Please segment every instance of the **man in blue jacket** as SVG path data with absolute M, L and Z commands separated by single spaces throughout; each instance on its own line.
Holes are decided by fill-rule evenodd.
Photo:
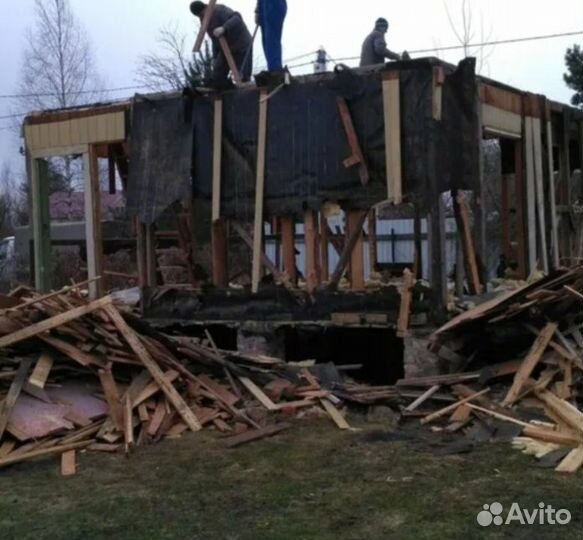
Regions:
M 257 0 L 256 15 L 256 22 L 262 28 L 263 46 L 268 66 L 268 71 L 273 72 L 279 72 L 283 70 L 282 51 L 282 36 L 284 23 L 287 12 L 287 4 L 286 0 Z

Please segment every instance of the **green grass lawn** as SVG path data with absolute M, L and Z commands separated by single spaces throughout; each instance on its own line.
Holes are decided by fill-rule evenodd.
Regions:
M 228 451 L 216 436 L 208 433 L 186 435 L 182 439 L 140 449 L 129 459 L 121 455 L 81 454 L 77 476 L 66 478 L 59 475 L 58 459 L 54 457 L 0 471 L 0 539 L 69 540 L 156 540 L 160 539 L 209 540 L 389 540 L 512 538 L 581 540 L 583 525 L 583 475 L 567 476 L 534 466 L 534 459 L 512 450 L 509 444 L 486 444 L 469 454 L 440 457 L 430 450 L 408 442 L 367 442 L 367 430 L 379 427 L 363 424 L 360 432 L 341 432 L 324 420 L 301 421 L 290 430 L 270 439 Z M 574 521 L 566 527 L 532 526 L 506 526 L 483 529 L 476 524 L 476 516 L 484 504 L 496 501 L 508 507 L 514 500 L 530 510 L 542 502 L 572 511 Z

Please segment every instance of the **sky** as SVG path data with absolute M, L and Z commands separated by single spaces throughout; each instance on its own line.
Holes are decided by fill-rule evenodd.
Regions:
M 409 0 L 398 2 L 383 0 L 360 0 L 356 2 L 333 0 L 288 0 L 288 15 L 283 37 L 284 58 L 292 66 L 310 61 L 313 57 L 291 60 L 323 46 L 333 59 L 358 56 L 362 42 L 378 17 L 382 16 L 390 20 L 390 29 L 387 37 L 389 48 L 396 51 L 414 51 L 458 44 L 444 8 L 444 0 Z M 195 41 L 196 29 L 187 0 L 70 0 L 72 8 L 92 43 L 98 71 L 107 89 L 136 85 L 136 67 L 142 54 L 157 50 L 156 38 L 161 26 L 175 23 Z M 583 31 L 583 0 L 554 0 L 550 2 L 527 0 L 470 0 L 473 6 L 474 42 L 499 40 L 578 31 Z M 486 57 L 482 74 L 521 89 L 543 94 L 552 99 L 567 103 L 572 93 L 563 82 L 565 49 L 575 43 L 583 44 L 583 35 L 489 47 L 484 50 Z M 0 96 L 14 93 L 17 87 L 26 31 L 34 21 L 34 0 L 0 1 L 4 5 L 0 23 Z M 9 163 L 15 170 L 22 166 L 17 135 L 7 128 L 12 121 L 0 118 L 0 164 Z M 250 28 L 254 25 L 255 0 L 224 0 L 225 4 L 241 12 Z M 424 56 L 437 56 L 454 64 L 463 58 L 463 52 L 454 51 L 412 54 L 413 58 Z M 460 28 L 461 0 L 447 0 L 454 23 Z M 17 112 L 10 100 L 0 98 L 0 117 Z M 308 65 L 292 69 L 295 74 L 311 72 L 312 67 Z M 111 98 L 122 98 L 132 93 L 127 92 L 110 94 Z M 356 65 L 354 61 L 346 61 L 350 65 Z

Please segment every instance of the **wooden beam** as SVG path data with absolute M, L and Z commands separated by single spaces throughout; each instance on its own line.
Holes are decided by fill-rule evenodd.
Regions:
M 111 369 L 98 370 L 98 374 L 106 401 L 108 406 L 110 416 L 117 430 L 121 433 L 123 433 L 124 427 L 124 414 L 119 391 L 111 370 Z
M 202 427 L 199 421 L 172 384 L 167 381 L 162 370 L 150 355 L 140 340 L 131 328 L 127 324 L 116 308 L 110 305 L 103 309 L 134 352 L 151 374 L 153 379 L 157 382 L 169 401 L 175 408 L 179 414 L 192 431 L 199 431 Z
M 454 205 L 454 211 L 459 235 L 461 236 L 464 258 L 464 263 L 471 293 L 475 296 L 483 293 L 483 287 L 481 283 L 477 259 L 472 236 L 471 229 L 469 210 L 462 193 L 458 191 L 454 190 L 452 194 Z
M 526 224 L 526 215 L 524 209 L 525 194 L 524 181 L 523 146 L 522 140 L 516 140 L 514 144 L 515 194 L 516 220 L 516 234 L 518 271 L 520 279 L 526 279 L 528 275 L 527 266 Z
M 540 258 L 543 271 L 548 274 L 549 268 L 547 242 L 547 233 L 545 211 L 545 196 L 543 172 L 542 135 L 541 121 L 539 117 L 532 120 L 533 138 L 533 150 L 534 168 L 536 191 L 536 202 L 539 232 Z
M 221 217 L 221 192 L 222 170 L 222 150 L 223 128 L 223 99 L 217 96 L 214 101 L 214 121 L 213 144 L 213 167 L 212 190 L 212 216 L 211 218 L 213 222 L 217 220 Z
M 110 296 L 96 300 L 89 304 L 78 307 L 50 318 L 26 327 L 13 333 L 0 338 L 0 348 L 11 346 L 63 325 L 111 304 L 112 300 Z
M 378 259 L 377 231 L 377 212 L 375 208 L 372 208 L 368 216 L 368 238 L 369 260 L 370 272 L 375 272 L 377 267 Z
M 194 45 L 193 48 L 193 52 L 195 53 L 200 51 L 206 35 L 217 1 L 218 0 L 209 0 L 209 1 L 201 22 L 201 26 Z
M 96 149 L 93 145 L 90 145 L 87 153 L 84 154 L 85 196 L 86 251 L 88 275 L 89 279 L 93 279 L 103 275 L 103 247 L 101 221 L 101 195 L 99 173 L 98 159 Z M 92 281 L 89 285 L 89 295 L 92 300 L 101 297 L 104 291 L 103 281 Z
M 46 292 L 50 290 L 51 274 L 50 270 L 51 266 L 51 246 L 50 223 L 50 210 L 48 184 L 48 164 L 45 160 L 37 159 L 33 159 L 30 166 L 31 174 L 32 216 L 34 251 L 34 260 L 35 286 L 38 292 Z
M 108 161 L 108 180 L 109 194 L 115 195 L 117 191 L 116 178 L 116 163 L 114 149 L 114 145 L 107 145 Z
M 444 203 L 441 194 L 437 190 L 432 193 L 432 202 L 429 222 L 430 238 L 431 275 L 430 279 L 432 291 L 432 317 L 436 322 L 440 322 L 446 315 L 448 298 L 446 264 L 446 255 L 445 212 Z
M 557 269 L 560 265 L 560 254 L 558 234 L 558 225 L 557 212 L 556 193 L 555 170 L 553 147 L 553 135 L 551 111 L 549 102 L 547 100 L 546 105 L 547 124 L 546 122 L 547 148 L 547 164 L 549 184 L 548 186 L 551 226 L 551 245 L 553 269 Z
M 350 238 L 353 231 L 358 231 L 355 244 L 351 253 L 349 270 L 351 286 L 352 290 L 362 290 L 365 288 L 364 265 L 364 252 L 363 254 L 364 243 L 363 226 L 369 212 L 358 210 L 350 210 L 346 212 L 347 228 L 347 239 Z
M 401 290 L 401 299 L 399 315 L 397 326 L 397 336 L 403 338 L 409 335 L 409 324 L 411 315 L 412 297 L 412 292 L 411 290 L 415 283 L 415 276 L 409 269 L 405 269 L 403 276 L 403 282 Z
M 228 243 L 227 234 L 228 224 L 226 218 L 220 218 L 212 222 L 212 261 L 213 283 L 216 287 L 223 288 L 228 287 Z
M 432 105 L 433 119 L 436 121 L 441 121 L 443 113 L 443 85 L 445 81 L 445 74 L 442 66 L 437 66 L 433 68 L 432 101 Z
M 281 229 L 282 255 L 283 261 L 283 270 L 288 275 L 291 282 L 296 284 L 297 280 L 296 255 L 295 250 L 295 222 L 293 216 L 285 216 L 280 219 Z
M 156 238 L 153 224 L 145 224 L 144 227 L 145 249 L 145 255 L 146 285 L 149 287 L 155 287 L 157 284 L 157 267 L 156 244 Z
M 225 36 L 221 36 L 218 40 L 232 75 L 235 85 L 239 86 L 242 82 L 242 78 L 237 65 L 230 49 L 229 45 Z
M 40 356 L 36 364 L 32 374 L 29 379 L 29 383 L 43 390 L 53 365 L 54 360 L 52 356 L 44 351 Z
M 319 245 L 320 247 L 320 276 L 321 282 L 327 282 L 329 278 L 329 236 L 328 238 L 329 229 L 328 220 L 323 211 L 320 215 Z
M 468 403 L 484 395 L 490 391 L 490 387 L 483 390 L 463 399 L 429 415 L 425 417 L 421 420 L 421 424 L 425 424 L 429 423 L 446 415 L 454 411 L 459 407 Z
M 352 154 L 344 164 L 347 169 L 355 165 L 359 165 L 359 174 L 362 185 L 366 186 L 370 180 L 370 176 L 367 164 L 356 132 L 351 114 L 346 99 L 338 95 L 337 102 L 340 115 Z
M 306 209 L 304 216 L 304 232 L 306 255 L 306 260 L 305 277 L 308 291 L 312 292 L 317 288 L 320 283 L 320 277 L 319 262 L 318 231 L 317 212 L 311 209 Z
M 401 156 L 401 102 L 399 72 L 393 71 L 386 75 L 387 78 L 383 81 L 383 105 L 385 120 L 385 150 L 387 166 L 387 199 L 394 204 L 401 204 L 403 197 L 403 176 Z
M 386 172 L 387 182 L 387 199 L 394 204 L 400 204 L 402 201 L 402 166 L 401 143 L 401 117 L 400 94 L 400 80 L 398 72 L 394 71 L 387 73 L 386 78 L 383 82 L 383 99 L 385 131 Z
M 32 359 L 24 359 L 21 360 L 15 377 L 12 382 L 8 392 L 0 408 L 0 441 L 3 436 L 11 416 L 14 407 L 24 384 L 32 363 Z
M 536 184 L 534 164 L 533 118 L 525 117 L 525 137 L 524 141 L 526 161 L 526 190 L 527 212 L 528 255 L 528 274 L 532 273 L 536 269 L 537 263 L 537 245 L 536 196 Z
M 258 137 L 257 150 L 256 185 L 255 216 L 253 242 L 252 290 L 253 294 L 258 292 L 261 275 L 261 261 L 264 221 L 264 197 L 265 175 L 266 148 L 267 140 L 267 125 L 268 101 L 265 99 L 267 95 L 266 91 L 260 91 L 259 103 Z
M 404 409 L 408 412 L 413 412 L 420 406 L 428 400 L 436 393 L 438 392 L 441 387 L 440 385 L 434 385 L 425 392 L 408 406 Z
M 367 218 L 368 211 L 361 211 L 354 215 L 359 215 L 359 219 L 351 224 L 350 231 L 346 239 L 340 258 L 332 275 L 330 281 L 328 288 L 333 291 L 336 288 L 344 273 L 348 265 L 351 260 L 353 251 L 355 250 L 360 241 L 360 245 L 362 250 L 362 228 Z M 347 214 L 347 224 L 348 222 L 348 212 Z
M 274 276 L 276 280 L 282 280 L 282 274 L 275 265 L 269 258 L 261 248 L 259 253 L 260 259 L 260 265 L 268 269 Z M 253 250 L 255 246 L 255 244 L 249 233 L 244 229 L 244 227 L 237 222 L 231 219 L 231 225 L 235 231 L 241 238 L 248 247 Z
M 509 390 L 502 404 L 507 407 L 512 405 L 520 395 L 523 387 L 526 382 L 530 377 L 535 368 L 541 359 L 545 351 L 549 345 L 557 328 L 557 324 L 553 323 L 548 323 L 536 339 L 529 352 L 515 376 L 513 384 Z

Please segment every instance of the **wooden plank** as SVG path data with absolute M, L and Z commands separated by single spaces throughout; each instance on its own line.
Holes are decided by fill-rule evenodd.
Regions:
M 345 97 L 337 96 L 337 102 L 340 115 L 352 154 L 352 158 L 349 162 L 345 162 L 345 166 L 348 168 L 358 164 L 359 170 L 359 175 L 362 185 L 366 186 L 370 180 L 370 176 L 367 164 L 358 138 L 350 111 Z
M 368 238 L 369 258 L 369 262 L 370 272 L 375 272 L 377 268 L 378 260 L 377 232 L 377 212 L 375 208 L 372 208 L 368 216 Z
M 411 315 L 412 297 L 412 292 L 411 290 L 415 283 L 415 278 L 413 274 L 409 269 L 405 269 L 403 276 L 403 282 L 400 293 L 401 295 L 401 300 L 398 320 L 397 325 L 397 336 L 403 338 L 409 335 L 409 324 Z
M 523 143 L 521 139 L 520 141 L 514 141 L 514 165 L 515 187 L 514 191 L 515 195 L 516 221 L 516 236 L 518 267 L 518 271 L 520 279 L 526 279 L 528 272 L 526 268 L 527 264 L 527 255 L 525 211 L 524 206 L 525 201 L 524 184 L 523 151 Z
M 234 82 L 236 86 L 240 86 L 242 83 L 242 78 L 228 43 L 225 36 L 221 36 L 218 40 L 223 53 L 232 75 Z
M 53 358 L 50 354 L 46 353 L 42 353 L 38 360 L 32 373 L 29 379 L 29 383 L 43 390 L 51 370 L 54 362 Z
M 124 402 L 123 415 L 124 431 L 125 447 L 125 451 L 127 455 L 130 451 L 134 445 L 133 417 L 133 411 L 131 399 L 130 395 L 126 395 Z
M 437 66 L 433 68 L 432 100 L 432 116 L 435 121 L 441 121 L 443 112 L 443 85 L 445 81 L 445 74 L 442 66 Z
M 32 364 L 32 360 L 28 359 L 21 360 L 15 377 L 12 382 L 8 392 L 0 408 L 0 440 L 2 439 L 17 400 L 19 396 L 25 381 L 29 370 Z
M 41 292 L 45 292 L 50 289 L 51 273 L 51 253 L 50 216 L 48 182 L 48 162 L 40 159 L 34 159 L 29 162 L 29 170 L 31 185 L 32 213 L 32 220 L 34 240 L 34 276 L 36 289 Z
M 0 446 L 0 459 L 1 459 L 9 455 L 14 449 L 16 445 L 16 441 L 4 441 Z
M 306 209 L 304 216 L 304 232 L 306 255 L 306 260 L 305 277 L 308 292 L 313 292 L 320 284 L 319 251 L 317 214 L 313 209 Z
M 212 222 L 212 263 L 213 283 L 215 287 L 222 288 L 228 287 L 228 234 L 227 232 L 228 226 L 226 218 L 220 218 Z
M 363 227 L 368 215 L 368 211 L 354 210 L 348 210 L 346 213 L 346 244 L 350 245 L 350 240 L 355 234 L 353 247 L 350 254 L 349 275 L 352 290 L 363 291 L 365 287 L 364 264 L 364 240 Z
M 166 381 L 163 371 L 153 359 L 132 329 L 129 327 L 120 314 L 111 304 L 104 309 L 118 330 L 127 342 L 130 347 L 148 370 L 152 376 L 158 383 L 168 399 L 192 431 L 199 431 L 202 427 L 195 415 L 172 385 Z
M 533 151 L 536 192 L 536 197 L 537 213 L 539 229 L 540 257 L 543 271 L 548 274 L 549 266 L 547 244 L 547 233 L 545 211 L 545 196 L 543 172 L 542 134 L 541 121 L 538 117 L 532 120 L 533 138 L 533 142 L 534 146 Z
M 96 441 L 92 440 L 90 440 L 51 447 L 32 451 L 16 455 L 10 455 L 0 460 L 0 468 L 22 462 L 30 459 L 47 456 L 47 455 L 60 454 L 73 450 L 78 450 L 87 447 Z
M 62 476 L 72 476 L 76 474 L 77 466 L 77 453 L 75 449 L 62 452 L 61 459 L 61 472 Z
M 123 411 L 120 394 L 111 369 L 98 370 L 98 374 L 108 407 L 110 416 L 117 430 L 123 432 L 124 425 L 123 420 Z
M 239 435 L 225 439 L 227 448 L 234 448 L 250 442 L 256 441 L 268 437 L 272 436 L 292 426 L 287 423 L 281 423 L 257 430 L 248 431 Z
M 549 196 L 551 227 L 551 245 L 553 261 L 553 268 L 556 269 L 560 266 L 560 255 L 558 233 L 558 226 L 555 179 L 555 167 L 553 149 L 553 133 L 550 108 L 547 101 L 547 166 L 549 182 L 548 190 Z
M 520 394 L 525 383 L 529 379 L 550 343 L 557 328 L 557 324 L 553 323 L 548 323 L 538 336 L 515 376 L 514 381 L 503 402 L 503 406 L 507 407 L 514 404 Z
M 48 335 L 39 335 L 38 338 L 55 349 L 73 360 L 86 367 L 92 365 L 100 367 L 105 367 L 105 361 L 99 357 L 85 352 L 65 341 Z
M 61 296 L 73 291 L 79 291 L 83 287 L 96 280 L 101 279 L 101 277 L 98 277 L 92 280 L 86 280 L 75 284 L 44 295 L 39 295 L 29 299 L 10 308 L 7 310 L 12 312 L 16 311 L 20 311 L 28 307 L 45 302 L 59 296 Z
M 212 221 L 214 222 L 221 217 L 221 192 L 222 170 L 222 151 L 223 129 L 223 101 L 221 97 L 216 97 L 214 101 L 214 119 L 213 142 L 213 150 L 212 205 Z
M 326 398 L 319 399 L 321 404 L 334 422 L 338 428 L 343 430 L 350 429 L 350 426 L 344 417 L 336 407 Z
M 461 400 L 448 406 L 425 417 L 421 420 L 421 424 L 425 424 L 429 423 L 446 415 L 454 411 L 459 407 L 468 403 L 473 400 L 482 396 L 491 391 L 489 387 L 483 390 Z
M 295 225 L 294 218 L 290 216 L 285 216 L 280 219 L 281 227 L 282 257 L 283 259 L 283 269 L 292 283 L 297 283 L 296 253 L 295 252 Z
M 558 472 L 569 473 L 574 473 L 578 471 L 583 465 L 583 444 L 577 448 L 573 450 L 564 458 L 554 471 Z
M 564 288 L 567 292 L 575 298 L 579 300 L 583 301 L 583 294 L 566 285 L 565 284 Z
M 27 327 L 6 336 L 0 338 L 0 348 L 11 346 L 68 323 L 104 307 L 112 303 L 112 299 L 108 296 L 79 307 L 60 314 Z
M 246 377 L 239 377 L 239 380 L 252 395 L 268 410 L 273 411 L 277 410 L 277 406 L 253 381 Z
M 463 195 L 460 191 L 452 192 L 454 203 L 454 209 L 458 231 L 461 236 L 464 258 L 464 263 L 472 295 L 477 295 L 482 294 L 483 288 L 481 282 L 477 259 L 472 236 L 469 209 Z
M 420 406 L 428 400 L 436 393 L 438 392 L 441 387 L 440 385 L 434 385 L 408 406 L 404 410 L 408 412 L 413 412 Z
M 162 390 L 161 389 L 157 382 L 152 382 L 145 388 L 134 398 L 132 400 L 132 408 L 138 407 L 150 398 Z M 169 370 L 163 375 L 168 383 L 171 384 L 179 377 L 179 373 L 174 370 Z
M 329 275 L 329 242 L 328 233 L 329 229 L 328 220 L 323 211 L 320 214 L 319 230 L 320 264 L 320 279 L 322 283 L 328 281 Z
M 252 292 L 257 294 L 261 277 L 261 257 L 263 240 L 264 224 L 264 197 L 265 175 L 266 148 L 267 140 L 267 125 L 268 101 L 265 99 L 267 95 L 266 91 L 260 91 L 259 103 L 258 137 L 257 150 L 256 185 L 255 192 L 256 196 L 255 201 L 255 209 L 253 247 L 252 284 Z
M 559 398 L 548 390 L 536 391 L 536 396 L 542 401 L 561 419 L 578 433 L 583 435 L 583 412 L 579 411 L 576 407 L 567 401 Z
M 526 220 L 528 237 L 528 273 L 532 273 L 536 269 L 537 263 L 537 248 L 536 235 L 537 231 L 536 210 L 536 184 L 534 158 L 533 121 L 533 117 L 525 117 L 525 137 L 524 141 L 526 161 L 526 190 L 527 212 Z
M 200 29 L 193 47 L 193 52 L 199 52 L 201 48 L 205 38 L 217 1 L 218 0 L 209 0 L 202 20 Z
M 386 168 L 387 186 L 387 199 L 394 204 L 400 204 L 402 200 L 401 122 L 400 89 L 399 72 L 390 72 L 388 75 L 389 79 L 383 81 L 383 94 L 385 137 Z
M 281 272 L 277 269 L 276 265 L 268 258 L 261 246 L 259 250 L 260 263 L 271 272 L 276 280 L 282 280 L 284 276 L 282 276 Z M 241 237 L 245 244 L 253 250 L 254 248 L 254 241 L 246 230 L 240 224 L 233 220 L 232 219 L 231 224 L 236 233 Z
M 98 159 L 95 146 L 89 146 L 88 152 L 84 155 L 85 197 L 86 251 L 88 275 L 89 279 L 93 280 L 99 276 L 103 276 L 103 249 L 101 219 L 101 195 Z M 89 295 L 91 299 L 96 299 L 103 295 L 104 288 L 101 280 L 96 280 L 89 283 Z

